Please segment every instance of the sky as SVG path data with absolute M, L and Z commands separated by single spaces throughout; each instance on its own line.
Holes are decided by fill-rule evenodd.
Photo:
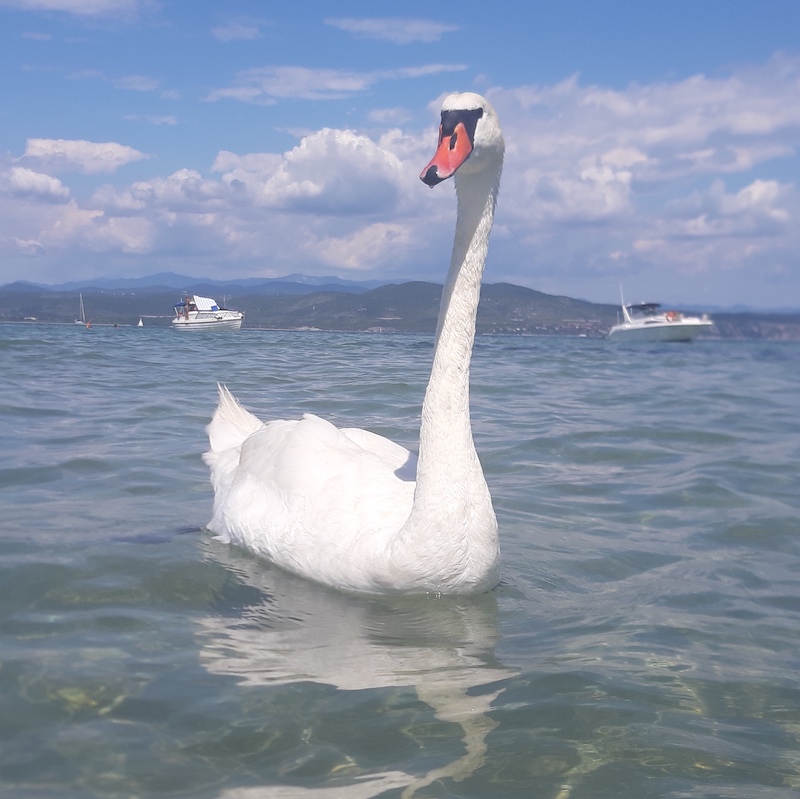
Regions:
M 417 177 L 435 150 L 440 102 L 452 90 L 485 94 L 498 113 L 508 147 L 485 279 L 598 302 L 617 302 L 622 285 L 626 299 L 715 307 L 800 308 L 800 3 L 795 0 L 545 0 L 443 3 L 305 0 L 301 3 L 260 0 L 0 0 L 0 285 L 19 280 L 48 284 L 108 277 L 142 277 L 166 271 L 215 279 L 282 276 L 294 273 L 357 280 L 419 279 L 442 282 L 448 264 L 456 209 L 451 181 L 430 191 Z

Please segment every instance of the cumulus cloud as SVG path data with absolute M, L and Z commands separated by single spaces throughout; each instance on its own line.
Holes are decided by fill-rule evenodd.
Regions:
M 717 178 L 707 191 L 694 193 L 688 197 L 668 204 L 667 209 L 672 218 L 669 224 L 673 235 L 684 237 L 728 237 L 733 238 L 775 236 L 786 230 L 792 219 L 790 207 L 793 192 L 792 188 L 773 180 L 757 179 L 736 192 L 728 192 L 723 181 Z
M 34 161 L 51 171 L 64 172 L 77 172 L 85 174 L 112 173 L 124 165 L 145 159 L 149 156 L 133 148 L 114 142 L 99 143 L 81 140 L 28 139 L 24 155 L 25 159 Z
M 400 164 L 391 154 L 379 148 L 368 138 L 345 131 L 325 129 L 304 139 L 299 146 L 287 153 L 281 166 L 265 185 L 262 197 L 267 204 L 295 211 L 341 215 L 358 214 L 368 216 L 393 208 L 396 201 L 396 185 Z
M 270 104 L 280 99 L 333 100 L 346 98 L 365 91 L 377 83 L 385 81 L 415 78 L 466 70 L 464 65 L 431 64 L 422 66 L 370 72 L 330 69 L 316 69 L 294 66 L 272 66 L 245 70 L 237 74 L 234 86 L 214 90 L 209 93 L 206 99 L 212 101 L 223 99 L 237 99 L 244 102 Z
M 212 171 L 226 173 L 232 175 L 238 173 L 243 174 L 255 174 L 259 176 L 273 173 L 278 167 L 282 161 L 282 156 L 278 154 L 260 153 L 241 155 L 227 151 L 219 151 L 212 166 Z
M 142 217 L 108 216 L 98 209 L 83 207 L 74 198 L 57 205 L 39 206 L 39 213 L 31 219 L 32 202 L 15 208 L 3 207 L 3 217 L 13 220 L 15 233 L 7 239 L 14 252 L 27 258 L 41 258 L 51 253 L 66 252 L 99 253 L 120 253 L 128 255 L 144 255 L 153 248 L 155 229 L 151 221 Z
M 16 250 L 30 258 L 72 249 L 89 252 L 139 254 L 177 251 L 237 260 L 260 259 L 269 251 L 273 268 L 290 270 L 298 257 L 318 266 L 346 271 L 365 271 L 400 263 L 407 252 L 419 246 L 418 225 L 412 218 L 430 199 L 416 177 L 418 156 L 411 170 L 402 159 L 414 150 L 410 139 L 396 130 L 376 141 L 352 131 L 324 129 L 304 138 L 298 145 L 284 154 L 219 152 L 211 168 L 215 178 L 205 177 L 195 170 L 186 169 L 126 186 L 101 185 L 84 203 L 63 197 L 60 212 L 21 215 L 16 222 Z M 44 192 L 48 184 L 57 195 L 58 180 L 52 177 L 49 184 L 41 179 L 39 189 Z
M 0 191 L 19 197 L 37 198 L 46 202 L 63 201 L 69 197 L 69 189 L 61 183 L 58 179 L 45 174 L 21 167 L 13 167 L 5 174 L 0 174 Z
M 215 170 L 223 172 L 222 182 L 231 188 L 246 192 L 257 205 L 286 212 L 340 216 L 371 215 L 384 212 L 396 206 L 401 169 L 400 160 L 367 138 L 346 130 L 324 129 L 303 139 L 299 145 L 277 160 L 267 156 L 252 156 L 242 159 L 228 153 L 220 153 L 214 165 Z
M 786 99 L 792 95 L 800 77 L 800 61 L 778 56 L 766 64 L 729 77 L 709 78 L 701 75 L 682 81 L 616 90 L 581 85 L 577 75 L 552 86 L 527 86 L 491 91 L 491 97 L 502 116 L 509 146 L 503 193 L 515 197 L 506 210 L 520 234 L 539 237 L 544 225 L 586 227 L 586 242 L 594 260 L 598 259 L 597 238 L 590 230 L 599 224 L 614 225 L 618 238 L 629 241 L 628 252 L 635 255 L 634 242 L 642 238 L 642 228 L 659 227 L 652 240 L 661 240 L 666 230 L 678 233 L 733 229 L 732 207 L 745 202 L 750 195 L 728 194 L 720 177 L 743 175 L 772 160 L 794 156 L 800 136 L 800 107 Z M 759 224 L 772 227 L 783 218 L 779 208 L 764 212 L 765 195 L 785 205 L 795 189 L 774 183 L 752 191 L 760 196 L 760 214 L 750 211 L 745 229 L 754 231 Z M 702 219 L 699 213 L 679 225 L 675 217 L 698 202 L 705 189 L 699 187 L 686 202 L 679 202 L 681 191 L 703 182 L 718 181 L 703 199 L 707 206 L 714 197 L 728 197 Z M 728 221 L 711 223 L 712 214 L 721 215 L 724 208 Z M 606 258 L 606 268 L 613 269 L 613 259 Z M 639 228 L 638 238 L 625 229 Z M 538 227 L 528 233 L 531 221 Z M 653 217 L 662 214 L 657 225 Z
M 227 192 L 217 181 L 207 180 L 194 170 L 182 169 L 166 177 L 136 182 L 126 189 L 118 190 L 108 185 L 98 188 L 93 197 L 94 203 L 105 210 L 124 211 L 144 211 L 150 209 L 166 209 L 171 213 L 192 212 L 208 213 L 212 211 Z
M 681 82 L 632 87 L 615 91 L 580 84 L 577 76 L 550 87 L 529 86 L 495 92 L 493 96 L 520 122 L 530 121 L 533 126 L 524 137 L 524 147 L 533 155 L 534 149 L 559 157 L 570 157 L 575 151 L 631 149 L 646 156 L 635 166 L 639 177 L 661 180 L 699 172 L 736 171 L 752 166 L 760 160 L 793 153 L 792 137 L 787 139 L 781 134 L 796 130 L 800 122 L 800 108 L 786 101 L 789 92 L 794 90 L 798 69 L 788 76 L 775 64 L 771 70 L 768 64 L 750 83 L 743 83 L 740 78 L 714 79 L 698 76 Z M 754 120 L 754 111 L 758 108 L 758 124 Z
M 443 34 L 459 30 L 461 26 L 422 19 L 396 18 L 332 18 L 324 20 L 326 24 L 352 34 L 360 38 L 373 39 L 387 41 L 397 44 L 407 44 L 415 42 L 433 43 L 440 40 Z
M 344 236 L 327 236 L 314 243 L 318 258 L 325 264 L 335 269 L 343 269 L 349 271 L 365 271 L 376 268 L 387 262 L 393 252 L 406 250 L 413 235 L 412 228 L 407 225 L 380 222 L 362 227 Z
M 53 220 L 51 224 L 40 232 L 38 239 L 43 247 L 60 249 L 71 248 L 87 249 L 92 252 L 118 252 L 128 254 L 146 254 L 152 247 L 152 227 L 149 221 L 140 217 L 130 217 L 120 216 L 108 217 L 97 209 L 83 208 L 71 200 Z

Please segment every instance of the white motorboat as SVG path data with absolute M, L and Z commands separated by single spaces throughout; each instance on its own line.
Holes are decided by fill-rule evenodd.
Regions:
M 174 314 L 171 325 L 174 330 L 239 330 L 242 324 L 244 316 L 244 312 L 222 308 L 214 299 L 195 295 L 188 295 L 174 305 Z
M 625 305 L 623 300 L 622 309 L 623 321 L 612 327 L 607 335 L 608 340 L 624 342 L 667 342 L 690 341 L 700 333 L 709 330 L 713 325 L 713 321 L 705 314 L 701 317 L 687 315 L 678 311 L 664 311 L 659 303 L 642 303 Z

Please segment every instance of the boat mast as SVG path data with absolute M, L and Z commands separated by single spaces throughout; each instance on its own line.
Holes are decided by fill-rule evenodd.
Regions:
M 620 298 L 623 316 L 625 323 L 631 323 L 631 318 L 625 305 L 623 293 L 622 285 L 620 282 Z

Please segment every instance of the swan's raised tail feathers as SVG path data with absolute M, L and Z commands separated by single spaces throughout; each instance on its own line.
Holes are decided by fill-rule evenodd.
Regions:
M 224 385 L 218 384 L 219 394 L 219 403 L 212 419 L 207 428 L 211 452 L 219 452 L 240 447 L 244 440 L 253 433 L 263 427 L 262 422 L 251 413 L 244 409 Z

